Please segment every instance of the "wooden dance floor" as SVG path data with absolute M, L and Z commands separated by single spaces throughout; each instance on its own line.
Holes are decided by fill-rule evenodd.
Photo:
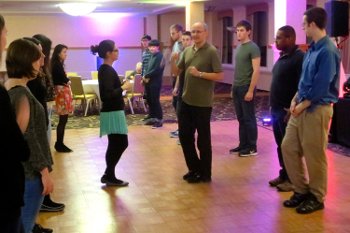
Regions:
M 118 165 L 116 171 L 117 177 L 130 182 L 129 187 L 120 188 L 104 187 L 100 182 L 100 178 L 104 171 L 105 165 L 104 157 L 107 141 L 107 137 L 99 138 L 99 129 L 66 130 L 65 143 L 75 152 L 67 154 L 57 153 L 52 147 L 54 162 L 54 170 L 52 174 L 55 182 L 55 191 L 51 196 L 54 201 L 67 204 L 63 213 L 40 213 L 38 221 L 42 226 L 53 228 L 55 233 L 217 233 L 230 233 L 253 232 L 261 233 L 310 232 L 341 233 L 350 231 L 350 158 L 328 150 L 329 176 L 329 188 L 324 210 L 307 215 L 299 215 L 292 209 L 283 208 L 282 201 L 290 197 L 292 193 L 280 193 L 268 185 L 268 180 L 277 177 L 279 167 L 273 135 L 271 130 L 259 127 L 258 156 L 247 158 L 241 158 L 235 155 L 229 155 L 228 150 L 238 144 L 238 121 L 212 122 L 213 172 L 211 183 L 189 184 L 181 178 L 187 171 L 181 148 L 176 142 L 176 139 L 169 138 L 169 132 L 177 128 L 175 124 L 165 124 L 163 128 L 155 129 L 145 126 L 129 126 L 129 146 Z M 56 131 L 53 131 L 53 145 Z

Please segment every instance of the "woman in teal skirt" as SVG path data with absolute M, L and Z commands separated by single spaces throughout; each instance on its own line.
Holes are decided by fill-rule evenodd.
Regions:
M 128 182 L 116 178 L 115 173 L 115 168 L 121 156 L 127 147 L 128 147 L 127 124 L 124 111 L 124 106 L 123 91 L 130 88 L 131 84 L 127 82 L 122 85 L 117 73 L 111 65 L 118 59 L 119 52 L 113 40 L 104 40 L 99 43 L 99 45 L 91 46 L 91 53 L 96 54 L 104 60 L 98 71 L 98 76 L 100 95 L 102 103 L 100 118 L 100 138 L 104 135 L 108 135 L 108 146 L 106 152 L 106 169 L 104 174 L 101 178 L 101 182 L 109 186 L 127 186 Z

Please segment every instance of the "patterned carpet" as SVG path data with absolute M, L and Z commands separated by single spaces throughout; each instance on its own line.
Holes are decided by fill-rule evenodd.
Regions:
M 236 118 L 232 100 L 230 97 L 230 85 L 224 84 L 216 85 L 215 91 L 215 95 L 212 114 L 211 121 L 220 121 L 235 120 Z M 70 116 L 66 128 L 68 129 L 91 128 L 99 128 L 99 114 L 97 109 L 93 109 L 86 118 L 83 115 L 82 109 L 76 108 L 74 115 Z M 258 125 L 259 127 L 263 127 L 269 130 L 273 130 L 271 126 L 262 125 L 262 118 L 269 115 L 269 92 L 259 91 L 258 90 L 256 100 L 256 114 Z M 175 112 L 172 106 L 171 99 L 171 87 L 163 87 L 161 95 L 161 103 L 163 111 L 163 117 L 164 123 L 175 123 L 176 119 Z M 142 125 L 143 121 L 142 120 L 146 115 L 141 108 L 134 108 L 136 114 L 131 114 L 129 108 L 126 106 L 126 116 L 128 125 Z M 334 143 L 328 143 L 328 149 L 336 153 L 350 157 L 350 148 L 345 147 Z M 53 130 L 54 130 L 58 122 L 58 116 L 53 112 L 52 119 Z
M 232 100 L 230 97 L 215 97 L 214 102 L 212 116 L 211 121 L 233 120 L 236 119 L 235 113 Z M 96 110 L 90 112 L 90 115 L 84 117 L 81 109 L 76 109 L 75 114 L 69 117 L 66 129 L 91 128 L 99 127 L 99 116 Z M 161 101 L 163 112 L 163 117 L 164 123 L 175 123 L 176 119 L 175 112 L 172 106 L 171 100 L 172 99 L 168 98 Z M 142 119 L 146 116 L 142 109 L 135 108 L 135 114 L 131 114 L 127 106 L 126 110 L 126 114 L 128 125 L 139 125 L 143 124 Z M 262 96 L 258 96 L 256 100 L 257 106 L 257 115 L 258 119 L 259 119 L 268 113 L 268 96 L 264 95 Z M 53 126 L 54 127 L 57 125 L 58 121 L 57 115 L 53 114 L 52 118 Z
M 236 117 L 232 100 L 230 97 L 230 91 L 231 85 L 223 84 L 218 84 L 215 89 L 215 95 L 212 116 L 211 121 L 234 120 Z M 74 115 L 70 116 L 66 127 L 67 129 L 90 128 L 99 128 L 99 114 L 97 109 L 92 109 L 86 117 L 83 116 L 83 112 L 81 108 L 77 107 L 75 111 Z M 172 106 L 171 95 L 171 87 L 163 87 L 161 94 L 161 103 L 163 111 L 163 117 L 164 123 L 175 123 L 176 119 L 175 112 Z M 257 94 L 256 103 L 256 109 L 258 121 L 265 115 L 268 115 L 269 103 L 269 97 L 268 92 L 259 91 Z M 130 109 L 126 105 L 126 114 L 128 125 L 143 125 L 142 119 L 146 116 L 142 108 L 134 108 L 135 114 L 130 114 Z M 54 112 L 52 117 L 53 129 L 54 129 L 58 122 L 58 117 Z

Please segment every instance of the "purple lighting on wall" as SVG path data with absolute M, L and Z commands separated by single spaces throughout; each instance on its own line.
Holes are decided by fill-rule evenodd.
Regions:
M 127 23 L 123 23 L 123 21 L 128 20 L 130 15 L 134 15 L 130 13 L 93 13 L 87 16 L 91 19 L 91 26 L 93 26 L 94 31 L 97 35 L 102 36 L 108 36 L 113 35 L 118 36 L 119 33 L 120 35 L 120 29 L 124 27 L 124 25 L 130 25 Z

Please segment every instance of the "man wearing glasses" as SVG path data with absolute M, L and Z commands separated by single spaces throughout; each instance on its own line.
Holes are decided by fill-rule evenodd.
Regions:
M 326 153 L 328 134 L 328 128 L 329 122 L 333 113 L 332 104 L 338 101 L 339 89 L 340 61 L 340 54 L 333 42 L 327 35 L 325 30 L 327 17 L 327 12 L 322 8 L 316 7 L 308 10 L 304 13 L 303 20 L 303 28 L 307 37 L 310 37 L 313 41 L 304 57 L 301 76 L 297 92 L 291 102 L 290 108 L 291 116 L 286 129 L 286 133 L 282 143 L 282 151 L 283 157 L 289 178 L 295 187 L 294 192 L 290 199 L 283 202 L 284 206 L 290 208 L 296 208 L 296 212 L 302 214 L 307 214 L 324 208 L 324 202 L 327 190 L 327 160 Z
M 177 65 L 179 69 L 185 71 L 184 86 L 182 100 L 179 112 L 179 137 L 186 162 L 189 172 L 182 177 L 189 183 L 210 182 L 211 178 L 212 153 L 210 125 L 210 120 L 212 109 L 215 81 L 223 80 L 223 73 L 221 63 L 217 51 L 215 47 L 207 43 L 208 31 L 207 25 L 203 22 L 198 22 L 193 24 L 191 30 L 191 34 L 194 45 L 185 49 Z M 199 158 L 195 146 L 195 134 L 196 130 L 198 135 L 197 142 L 199 153 Z

